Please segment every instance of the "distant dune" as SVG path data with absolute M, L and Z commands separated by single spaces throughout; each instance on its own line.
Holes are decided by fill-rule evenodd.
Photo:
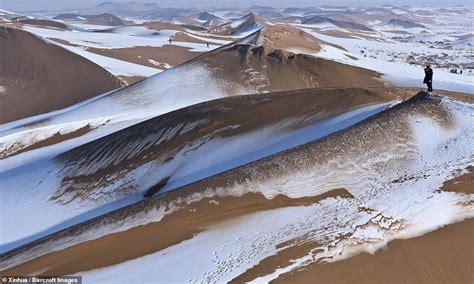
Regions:
M 303 22 L 303 24 L 313 24 L 328 23 L 332 24 L 337 27 L 346 29 L 350 29 L 366 31 L 372 31 L 372 29 L 364 25 L 359 23 L 341 20 L 337 20 L 332 18 L 319 16 L 315 16 Z
M 0 85 L 5 86 L 7 91 L 0 96 L 0 123 L 2 123 L 59 109 L 122 86 L 121 82 L 112 75 L 99 66 L 83 58 L 60 47 L 50 44 L 27 32 L 21 30 L 4 27 L 0 27 L 0 53 L 4 55 L 0 57 Z
M 415 27 L 422 28 L 427 28 L 423 25 L 412 21 L 406 20 L 396 19 L 392 19 L 387 23 L 390 25 L 397 26 L 405 28 L 417 28 Z
M 57 28 L 62 29 L 67 29 L 67 25 L 63 23 L 57 21 L 40 19 L 27 19 L 19 21 L 25 24 L 38 26 L 49 27 Z
M 53 18 L 55 19 L 62 20 L 81 21 L 90 24 L 96 25 L 113 26 L 118 26 L 125 25 L 129 22 L 120 18 L 113 14 L 109 13 L 102 13 L 104 14 L 90 15 L 68 14 L 61 14 Z

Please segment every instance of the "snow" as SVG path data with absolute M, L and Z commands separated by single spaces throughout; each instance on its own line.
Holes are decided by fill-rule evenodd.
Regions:
M 189 36 L 196 39 L 211 43 L 215 43 L 221 45 L 226 45 L 231 43 L 233 41 L 231 40 L 227 40 L 211 38 L 206 37 L 193 34 L 193 32 L 189 31 L 188 32 L 188 36 Z
M 50 157 L 131 125 L 155 116 L 197 103 L 226 96 L 225 91 L 220 88 L 220 82 L 215 80 L 207 70 L 199 65 L 190 63 L 179 67 L 166 70 L 138 83 L 109 94 L 98 99 L 89 101 L 77 107 L 73 107 L 68 111 L 50 117 L 39 127 L 32 128 L 28 125 L 29 121 L 38 119 L 23 120 L 26 124 L 22 126 L 17 123 L 11 125 L 0 133 L 0 152 L 20 144 L 24 146 L 30 145 L 35 141 L 34 137 L 44 139 L 53 135 L 63 126 L 71 124 L 66 130 L 72 131 L 89 125 L 94 129 L 78 138 L 71 139 L 65 147 L 58 144 L 30 151 L 39 154 L 25 155 L 21 154 L 7 158 L 2 161 L 2 170 L 5 171 L 39 159 Z M 240 93 L 249 93 L 247 89 L 241 88 Z
M 188 240 L 149 255 L 101 269 L 79 273 L 87 282 L 114 283 L 118 281 L 141 282 L 151 279 L 160 282 L 226 282 L 284 248 L 277 249 L 277 245 L 289 240 L 309 235 L 312 240 L 322 244 L 320 248 L 267 275 L 254 279 L 255 283 L 268 282 L 282 274 L 315 261 L 336 261 L 362 251 L 372 252 L 383 247 L 390 240 L 418 236 L 450 223 L 474 217 L 469 195 L 434 191 L 455 173 L 473 164 L 474 124 L 474 105 L 443 99 L 441 103 L 455 121 L 452 128 L 441 127 L 434 120 L 414 113 L 408 123 L 412 140 L 385 146 L 380 153 L 348 151 L 331 160 L 325 160 L 306 169 L 288 169 L 288 173 L 270 178 L 249 180 L 186 199 L 188 203 L 207 197 L 258 192 L 270 199 L 280 194 L 293 198 L 319 195 L 335 188 L 345 188 L 355 195 L 354 199 L 330 198 L 316 204 L 271 210 L 247 215 L 205 230 Z M 203 67 L 188 64 L 183 67 L 166 71 L 128 88 L 106 94 L 62 110 L 6 124 L 0 126 L 0 150 L 42 141 L 58 133 L 66 134 L 88 125 L 94 130 L 84 136 L 1 160 L 0 170 L 1 228 L 16 228 L 11 231 L 0 231 L 0 253 L 66 227 L 140 200 L 141 194 L 116 199 L 109 203 L 73 203 L 67 207 L 52 203 L 49 199 L 61 181 L 60 167 L 50 159 L 58 154 L 149 118 L 189 105 L 225 96 L 221 84 Z M 197 151 L 189 152 L 193 145 L 180 151 L 170 163 L 158 166 L 151 163 L 129 172 L 124 179 L 104 190 L 112 190 L 119 184 L 131 179 L 145 189 L 167 175 L 173 175 L 163 191 L 169 191 L 186 184 L 319 138 L 354 124 L 381 110 L 385 105 L 374 105 L 349 112 L 331 119 L 296 130 L 289 130 L 297 121 L 292 119 L 232 138 L 217 138 L 206 142 Z M 383 81 L 403 86 L 423 87 L 423 70 L 419 67 L 399 62 L 389 62 L 385 52 L 408 54 L 415 48 L 422 53 L 438 52 L 412 44 L 388 40 L 348 39 L 328 36 L 311 31 L 317 38 L 343 46 L 347 51 L 323 44 L 320 52 L 311 55 L 381 72 Z M 86 48 L 59 45 L 95 62 L 117 76 L 151 76 L 161 70 L 98 55 L 87 51 L 87 47 L 110 48 L 129 46 L 162 46 L 175 31 L 160 31 L 159 35 L 144 27 L 115 27 L 112 32 L 96 34 L 84 31 L 65 32 L 33 27 L 24 28 L 41 36 L 65 38 Z M 98 227 L 72 239 L 66 239 L 54 246 L 55 250 L 111 233 L 155 221 L 180 208 L 159 208 L 103 227 Z M 474 93 L 472 77 L 435 69 L 435 88 Z M 472 38 L 461 40 L 446 34 L 419 35 L 420 29 L 408 29 L 419 39 L 430 41 L 447 41 L 462 45 L 472 44 Z M 195 51 L 209 51 L 205 44 L 172 42 Z M 377 58 L 363 57 L 359 51 L 364 48 L 383 51 Z M 220 45 L 229 41 L 219 39 L 209 39 L 198 33 L 188 33 L 192 37 Z M 416 177 L 393 184 L 393 179 L 405 175 Z M 151 64 L 167 68 L 166 64 L 148 58 Z M 361 212 L 358 207 L 372 208 L 374 212 Z M 328 25 L 316 25 L 320 29 L 335 28 Z M 28 124 L 43 121 L 33 128 Z M 290 51 L 307 53 L 296 48 Z M 0 86 L 0 93 L 5 92 L 5 87 Z M 377 35 L 385 36 L 383 29 Z
M 407 11 L 396 8 L 395 9 L 391 9 L 392 12 L 399 15 L 405 14 L 409 13 Z
M 87 31 L 88 32 L 75 31 L 59 30 L 43 28 L 28 26 L 24 26 L 23 29 L 37 35 L 46 38 L 58 38 L 69 42 L 72 44 L 101 49 L 128 48 L 126 47 L 146 46 L 161 47 L 166 44 L 168 44 L 168 39 L 173 36 L 174 36 L 177 31 L 173 30 L 166 30 L 156 31 L 147 29 L 143 27 L 137 27 L 133 30 L 142 32 L 132 35 L 125 33 L 120 33 L 120 28 L 117 33 L 112 32 L 108 33 L 102 32 L 99 33 Z M 152 35 L 155 31 L 159 35 Z M 124 31 L 131 30 L 131 28 L 128 28 Z
M 0 94 L 3 93 L 5 93 L 7 89 L 6 88 L 6 87 L 0 85 Z
M 237 20 L 232 21 L 229 23 L 225 25 L 228 26 L 229 26 L 234 29 L 241 25 L 242 24 L 247 20 L 247 17 L 242 17 L 244 18 L 241 18 Z
M 158 69 L 145 66 L 109 57 L 93 53 L 86 50 L 84 48 L 66 45 L 57 43 L 58 45 L 91 61 L 102 67 L 108 71 L 112 74 L 116 76 L 128 76 L 132 77 L 136 76 L 143 77 L 148 77 L 158 73 L 162 71 L 162 69 Z
M 403 31 L 414 34 L 419 34 L 427 30 L 427 28 L 415 27 L 406 28 L 402 26 L 393 24 L 388 24 L 382 27 L 382 31 L 389 32 L 397 31 L 398 30 Z
M 297 130 L 288 131 L 292 126 L 298 124 L 298 120 L 291 119 L 240 136 L 213 140 L 208 143 L 197 141 L 196 145 L 201 145 L 197 151 L 189 152 L 195 146 L 191 145 L 180 151 L 170 165 L 163 165 L 158 168 L 149 171 L 158 176 L 151 184 L 157 184 L 164 176 L 173 176 L 161 191 L 165 192 L 173 189 L 231 169 L 285 150 L 293 148 L 328 135 L 351 126 L 381 111 L 393 102 L 358 108 L 328 119 Z
M 83 57 L 93 62 L 102 67 L 112 74 L 116 76 L 143 77 L 148 77 L 158 73 L 162 71 L 162 69 L 151 68 L 146 66 L 133 63 L 109 57 L 101 55 L 91 52 L 87 51 L 87 48 L 82 46 L 73 46 L 59 43 L 47 38 L 41 38 L 47 42 L 59 46 Z M 89 35 L 89 32 L 85 33 Z
M 170 65 L 171 64 L 165 63 L 161 63 L 152 59 L 148 59 L 148 62 L 156 66 L 163 67 L 164 69 L 168 69 L 174 67 Z
M 135 185 L 141 190 L 129 193 L 127 199 L 117 195 L 104 202 L 84 202 L 60 206 L 47 199 L 54 194 L 54 189 L 58 188 L 62 178 L 61 169 L 58 165 L 46 160 L 41 160 L 35 164 L 1 174 L 0 197 L 10 200 L 2 208 L 11 208 L 17 204 L 17 194 L 27 196 L 31 189 L 42 192 L 29 200 L 27 207 L 2 213 L 3 218 L 2 225 L 9 226 L 19 222 L 25 226 L 25 230 L 17 230 L 6 235 L 0 235 L 3 250 L 10 249 L 36 237 L 45 235 L 77 223 L 140 200 L 145 190 L 155 184 L 165 176 L 172 174 L 172 178 L 162 190 L 164 192 L 265 157 L 303 144 L 325 136 L 350 126 L 370 116 L 383 110 L 388 104 L 378 104 L 354 109 L 342 114 L 299 129 L 292 130 L 302 119 L 290 119 L 258 130 L 227 138 L 216 138 L 206 142 L 206 136 L 200 140 L 194 141 L 177 153 L 171 162 L 162 164 L 150 163 L 133 170 L 107 188 L 97 188 L 97 197 L 102 192 L 114 191 L 133 180 Z M 72 139 L 54 148 L 61 151 L 75 143 Z M 53 134 L 60 131 L 62 127 L 78 128 L 67 124 L 51 130 Z M 24 210 L 34 210 L 39 213 L 32 216 L 25 214 Z M 17 188 L 17 191 L 8 191 L 7 188 Z M 199 127 L 198 123 L 187 128 Z M 196 150 L 192 150 L 197 145 L 201 146 Z M 184 127 L 179 133 L 185 132 Z M 43 176 L 49 176 L 46 181 Z M 44 148 L 42 151 L 51 152 Z M 104 123 L 100 120 L 97 124 Z M 46 224 L 43 220 L 48 220 Z
M 109 32 L 97 32 L 74 30 L 74 31 L 50 29 L 28 26 L 23 26 L 23 29 L 44 38 L 65 40 L 74 45 L 78 45 L 89 48 L 107 49 L 128 48 L 142 46 L 161 47 L 169 44 L 169 38 L 173 37 L 179 31 L 173 30 L 161 30 L 159 31 L 138 26 L 114 28 Z M 205 51 L 209 51 L 205 44 L 175 41 L 171 44 L 188 48 L 192 51 L 200 52 Z M 215 45 L 211 45 L 212 49 L 218 47 L 217 41 L 212 41 Z
M 385 53 L 392 51 L 392 52 L 402 54 L 409 54 L 413 49 L 413 44 L 374 41 L 365 39 L 361 39 L 334 37 L 317 33 L 309 29 L 304 29 L 309 33 L 327 42 L 333 43 L 344 47 L 348 52 L 326 45 L 322 45 L 322 50 L 318 53 L 311 55 L 332 60 L 351 65 L 372 70 L 384 74 L 383 80 L 400 86 L 409 87 L 420 87 L 424 88 L 423 81 L 424 74 L 423 67 L 399 62 L 389 62 Z M 447 70 L 439 69 L 435 69 L 433 85 L 434 89 L 441 89 L 474 94 L 473 78 L 467 75 L 452 74 Z M 362 56 L 359 50 L 372 50 L 367 57 Z M 346 56 L 347 53 L 359 60 L 354 60 Z
M 18 15 L 14 12 L 8 11 L 9 10 L 0 9 L 0 13 L 8 15 Z
M 258 264 L 262 259 L 274 255 L 284 248 L 276 248 L 279 244 L 302 237 L 320 244 L 305 256 L 294 260 L 273 272 L 256 279 L 254 283 L 266 283 L 284 273 L 314 262 L 330 262 L 340 260 L 362 251 L 373 252 L 383 247 L 391 240 L 415 237 L 437 229 L 448 224 L 474 217 L 469 195 L 436 191 L 453 173 L 473 164 L 474 152 L 471 146 L 474 142 L 473 121 L 474 106 L 445 100 L 442 103 L 456 120 L 454 129 L 446 129 L 437 125 L 430 119 L 414 113 L 409 120 L 410 130 L 414 136 L 413 144 L 407 143 L 385 147 L 385 150 L 368 159 L 368 153 L 341 152 L 341 157 L 315 165 L 306 170 L 290 171 L 287 175 L 245 182 L 231 186 L 227 191 L 236 194 L 248 191 L 262 192 L 269 198 L 279 193 L 295 198 L 320 194 L 332 188 L 347 188 L 356 198 L 328 198 L 316 204 L 283 208 L 250 214 L 210 227 L 188 240 L 151 254 L 104 268 L 77 273 L 87 282 L 112 283 L 119 280 L 142 281 L 149 279 L 159 282 L 227 282 Z M 381 169 L 379 164 L 396 163 L 406 160 L 397 167 L 398 173 Z M 416 177 L 393 184 L 393 177 L 405 175 Z M 372 211 L 360 211 L 360 207 L 369 207 Z M 156 216 L 154 211 L 149 216 Z
M 70 23 L 62 21 L 64 23 L 71 29 L 81 31 L 87 31 L 102 30 L 106 30 L 114 28 L 114 26 L 98 25 L 89 24 L 83 23 L 76 23 L 78 22 Z
M 456 39 L 456 38 L 452 36 L 437 34 L 429 34 L 427 35 L 419 35 L 418 38 L 425 41 L 432 42 L 441 42 L 448 41 L 446 42 L 453 41 Z
M 465 45 L 474 46 L 474 36 L 470 36 L 470 37 L 462 39 L 455 40 L 454 43 L 458 45 Z M 472 48 L 471 49 L 472 51 Z
M 159 31 L 142 26 L 124 26 L 122 27 L 116 27 L 111 29 L 110 32 L 116 34 L 126 35 L 130 36 L 147 37 L 151 37 L 155 36 L 159 34 L 160 35 L 168 36 L 168 38 L 174 35 L 176 31 L 166 30 L 162 30 L 165 32 Z

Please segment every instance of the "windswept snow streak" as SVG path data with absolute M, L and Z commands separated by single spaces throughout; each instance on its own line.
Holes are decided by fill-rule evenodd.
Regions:
M 3 267 L 10 267 L 54 250 L 60 250 L 75 244 L 96 239 L 102 236 L 159 220 L 192 202 L 205 198 L 230 195 L 241 196 L 250 192 L 259 192 L 270 198 L 280 195 L 296 198 L 307 196 L 316 196 L 337 188 L 346 188 L 355 198 L 329 198 L 317 203 L 259 212 L 211 227 L 191 239 L 152 254 L 99 270 L 78 273 L 87 281 L 137 280 L 152 277 L 158 281 L 225 282 L 237 277 L 263 260 L 288 246 L 289 241 L 318 243 L 306 256 L 295 260 L 293 264 L 281 268 L 255 281 L 272 280 L 280 274 L 315 261 L 335 261 L 362 250 L 378 249 L 392 239 L 416 236 L 453 222 L 474 217 L 470 195 L 437 191 L 443 182 L 474 163 L 474 150 L 470 145 L 474 144 L 474 106 L 447 99 L 428 97 L 421 93 L 412 99 L 344 131 L 188 186 L 163 196 L 152 198 L 80 225 L 3 256 L 1 262 Z

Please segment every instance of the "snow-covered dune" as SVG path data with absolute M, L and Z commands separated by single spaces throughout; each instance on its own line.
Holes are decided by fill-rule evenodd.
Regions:
M 387 84 L 402 87 L 424 87 L 423 82 L 424 73 L 423 66 L 412 65 L 407 62 L 396 62 L 402 58 L 407 58 L 414 49 L 413 44 L 407 43 L 375 41 L 362 38 L 352 38 L 327 35 L 313 31 L 305 27 L 305 31 L 326 42 L 346 48 L 343 50 L 326 45 L 320 52 L 310 53 L 311 55 L 364 68 L 378 72 L 383 75 L 382 79 Z M 466 75 L 453 74 L 445 69 L 435 69 L 433 85 L 437 89 L 474 94 L 474 89 L 472 81 L 472 76 Z M 429 47 L 421 46 L 417 46 L 416 52 L 426 54 L 426 56 L 435 56 L 440 52 Z M 429 62 L 429 64 L 446 64 L 447 62 L 438 61 L 433 57 L 433 63 Z M 452 51 L 454 57 L 457 51 Z
M 33 269 L 20 265 L 30 259 L 32 266 L 46 273 L 78 273 L 88 281 L 113 281 L 117 279 L 153 279 L 166 282 L 199 281 L 230 281 L 282 250 L 303 244 L 309 244 L 308 250 L 293 257 L 294 261 L 251 279 L 260 282 L 275 279 L 281 274 L 318 261 L 328 262 L 340 260 L 360 251 L 374 251 L 393 239 L 413 237 L 463 219 L 474 217 L 470 194 L 440 191 L 443 182 L 463 172 L 474 160 L 473 144 L 474 106 L 449 99 L 429 96 L 421 93 L 411 99 L 355 126 L 325 138 L 290 150 L 127 207 L 95 219 L 1 256 L 2 267 L 19 266 L 6 272 L 21 271 L 27 273 Z M 245 194 L 258 194 L 280 205 L 254 211 Z M 180 231 L 190 218 L 198 222 L 193 216 L 210 219 L 208 225 L 189 235 L 182 235 Z M 230 214 L 226 197 L 234 196 L 244 212 L 213 225 L 212 218 Z M 145 235 L 153 236 L 147 240 L 150 246 L 127 246 L 127 251 L 118 249 L 125 239 L 140 239 Z M 183 237 L 159 249 L 153 249 L 167 234 Z M 56 260 L 63 255 L 70 255 L 67 263 L 56 265 Z M 88 265 L 81 257 L 97 259 L 97 264 Z M 346 194 L 324 195 L 342 188 L 346 190 Z M 161 228 L 170 217 L 174 225 Z M 80 255 L 74 256 L 75 249 L 82 251 Z M 91 271 L 82 271 L 75 263 Z M 288 198 L 281 204 L 281 196 Z M 100 255 L 94 248 L 100 246 Z M 321 196 L 319 201 L 310 198 Z M 47 253 L 37 261 L 32 260 Z
M 348 127 L 380 111 L 393 102 L 383 95 L 360 89 L 335 89 L 298 91 L 278 94 L 261 94 L 221 99 L 178 110 L 146 121 L 114 133 L 74 149 L 49 160 L 41 160 L 0 174 L 0 196 L 5 202 L 1 209 L 2 215 L 0 225 L 5 227 L 23 224 L 12 232 L 1 233 L 0 240 L 3 251 L 93 217 L 140 200 L 147 196 L 168 191 L 179 187 L 325 136 Z M 25 213 L 32 209 L 39 213 L 32 216 Z M 273 115 L 260 117 L 262 113 L 269 113 Z
M 317 51 L 319 47 L 317 39 L 295 28 L 278 26 L 272 26 L 233 43 L 202 55 L 186 63 L 153 76 L 137 83 L 57 113 L 28 119 L 0 126 L 0 157 L 5 158 L 0 167 L 0 172 L 12 169 L 28 162 L 55 155 L 103 136 L 152 117 L 197 103 L 223 97 L 260 92 L 270 92 L 319 87 L 349 87 L 382 86 L 382 82 L 377 79 L 378 74 L 364 69 L 326 60 L 306 56 L 304 52 Z M 296 54 L 288 50 L 301 50 L 303 54 Z M 31 155 L 25 155 L 24 151 L 30 151 Z M 289 40 L 282 39 L 281 35 L 285 35 Z M 82 132 L 78 129 L 88 129 Z
M 0 50 L 7 48 L 0 68 L 0 115 L 15 114 L 20 107 L 1 100 L 22 99 L 11 92 L 22 83 L 36 96 L 23 104 L 42 108 L 48 88 L 58 88 L 55 97 L 66 100 L 81 99 L 33 116 L 24 115 L 0 125 L 0 275 L 76 275 L 88 283 L 341 283 L 472 283 L 474 258 L 471 250 L 474 231 L 474 95 L 472 55 L 472 5 L 446 5 L 442 8 L 387 5 L 357 8 L 351 4 L 287 9 L 259 5 L 243 8 L 164 8 L 154 3 L 102 3 L 90 9 L 67 11 L 51 20 L 55 13 L 41 12 L 31 16 L 14 14 L 0 9 Z M 93 97 L 88 91 L 105 82 L 104 75 L 121 86 Z M 434 92 L 424 92 L 424 66 L 432 66 Z M 36 86 L 4 76 L 5 70 L 30 76 Z M 15 47 L 10 39 L 27 34 L 30 43 Z M 55 53 L 40 52 L 37 45 Z M 79 61 L 65 61 L 64 54 Z M 22 48 L 27 56 L 15 56 Z

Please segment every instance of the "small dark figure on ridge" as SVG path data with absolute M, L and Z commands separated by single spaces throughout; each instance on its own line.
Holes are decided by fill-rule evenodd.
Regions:
M 433 91 L 432 87 L 433 71 L 430 66 L 431 65 L 426 65 L 428 66 L 424 69 L 425 73 L 425 76 L 423 82 L 423 83 L 427 85 L 428 91 L 428 92 L 432 92 Z

